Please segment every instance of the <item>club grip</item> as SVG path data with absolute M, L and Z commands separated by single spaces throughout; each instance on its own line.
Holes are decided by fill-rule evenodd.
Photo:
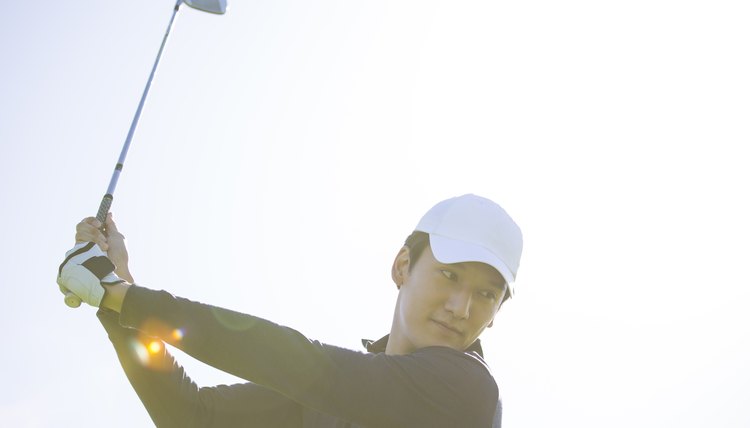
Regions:
M 80 298 L 73 293 L 69 291 L 65 294 L 64 300 L 66 305 L 71 308 L 76 308 L 80 306 L 82 302 Z
M 101 202 L 97 213 L 96 218 L 102 225 L 103 228 L 113 200 L 113 196 L 109 193 L 104 195 Z

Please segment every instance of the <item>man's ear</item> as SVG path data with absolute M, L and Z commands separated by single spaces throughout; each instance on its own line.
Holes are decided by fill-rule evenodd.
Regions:
M 409 248 L 405 246 L 403 246 L 398 253 L 395 258 L 392 266 L 392 278 L 394 282 L 399 289 L 405 280 L 409 270 L 410 261 Z

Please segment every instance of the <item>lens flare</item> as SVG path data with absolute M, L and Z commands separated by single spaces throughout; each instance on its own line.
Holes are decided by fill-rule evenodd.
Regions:
M 162 345 L 161 342 L 157 341 L 151 341 L 148 346 L 148 350 L 151 354 L 155 354 L 159 353 L 162 349 Z
M 172 338 L 177 341 L 180 341 L 184 337 L 184 333 L 182 329 L 174 329 L 172 333 Z
M 163 341 L 142 335 L 138 338 L 132 338 L 129 342 L 130 349 L 135 355 L 137 359 L 143 366 L 153 370 L 168 371 L 172 368 L 172 361 L 169 357 L 167 348 Z
M 149 359 L 148 352 L 146 348 L 143 344 L 136 340 L 132 340 L 130 343 L 131 348 L 137 356 L 139 361 L 144 365 L 148 365 Z
M 212 307 L 212 311 L 215 319 L 225 327 L 233 331 L 244 331 L 252 328 L 259 322 L 256 318 L 235 312 Z

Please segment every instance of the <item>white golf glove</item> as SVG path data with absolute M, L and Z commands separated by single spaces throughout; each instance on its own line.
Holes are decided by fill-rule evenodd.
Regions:
M 84 302 L 98 308 L 105 293 L 104 285 L 126 282 L 114 273 L 115 267 L 98 245 L 91 242 L 77 243 L 73 248 L 66 253 L 66 257 L 59 269 L 57 280 L 60 290 L 64 295 L 71 291 Z

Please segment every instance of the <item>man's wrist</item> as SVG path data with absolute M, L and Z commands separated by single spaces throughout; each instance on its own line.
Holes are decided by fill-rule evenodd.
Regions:
M 110 259 L 115 266 L 114 272 L 118 277 L 127 281 L 132 284 L 134 280 L 128 266 L 127 260 L 123 261 L 120 261 L 116 259 Z
M 123 302 L 128 290 L 132 284 L 128 282 L 122 283 L 108 285 L 104 285 L 105 293 L 100 304 L 100 307 L 109 309 L 119 313 L 121 312 Z
M 120 271 L 115 270 L 115 274 L 122 279 L 123 279 L 132 284 L 135 282 L 132 275 L 127 268 Z

